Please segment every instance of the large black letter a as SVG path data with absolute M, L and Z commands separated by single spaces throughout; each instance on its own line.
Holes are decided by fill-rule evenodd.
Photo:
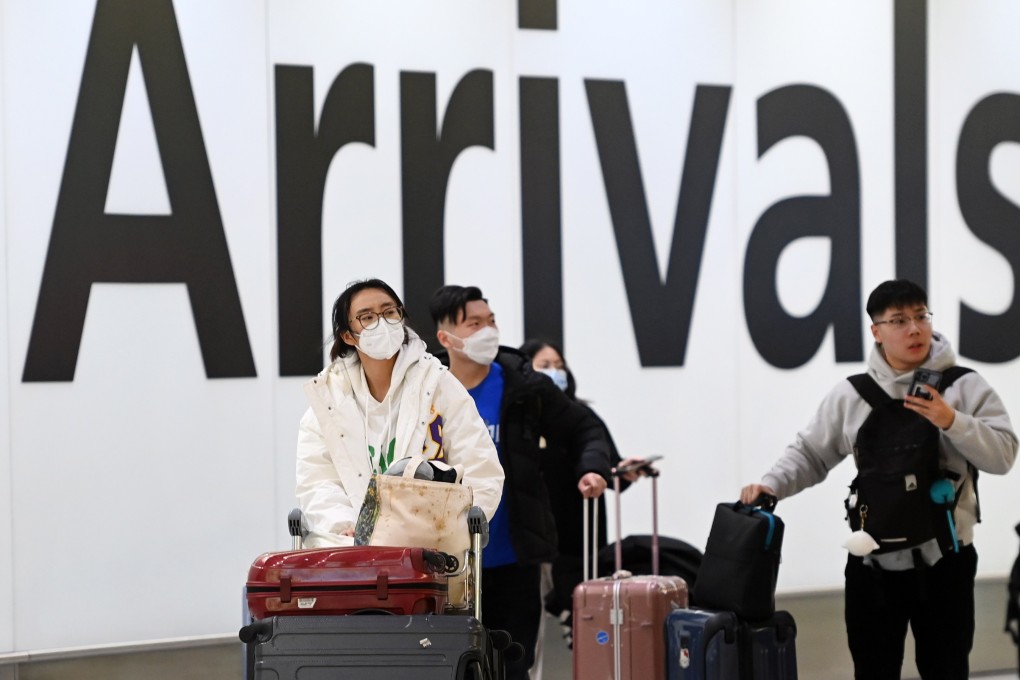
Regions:
M 187 283 L 207 377 L 254 377 L 255 369 L 172 3 L 168 0 L 99 0 L 86 59 L 23 376 L 24 382 L 73 380 L 92 282 Z M 117 215 L 104 212 L 132 53 L 136 45 L 145 82 L 171 210 L 171 215 Z

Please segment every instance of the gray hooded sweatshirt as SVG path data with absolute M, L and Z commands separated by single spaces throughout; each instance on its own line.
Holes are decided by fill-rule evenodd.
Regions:
M 957 411 L 953 424 L 940 434 L 940 466 L 958 474 L 957 491 L 958 502 L 954 516 L 959 542 L 963 546 L 972 543 L 977 507 L 974 483 L 967 466 L 968 461 L 980 471 L 1002 475 L 1011 469 L 1017 454 L 1018 440 L 1001 399 L 980 374 L 973 372 L 959 377 L 943 394 L 943 399 Z M 852 454 L 859 429 L 872 409 L 847 380 L 843 380 L 827 394 L 807 427 L 801 430 L 780 459 L 764 476 L 761 483 L 775 490 L 780 499 L 790 496 L 825 479 L 830 470 Z M 904 398 L 914 371 L 898 372 L 888 364 L 880 347 L 876 345 L 869 355 L 867 372 L 892 398 Z M 933 333 L 930 355 L 921 367 L 942 371 L 956 364 L 956 355 L 949 342 L 938 333 Z M 913 568 L 914 562 L 910 549 L 865 557 L 866 562 L 877 562 L 883 569 L 898 570 Z M 921 547 L 926 563 L 933 564 L 942 556 L 935 540 Z

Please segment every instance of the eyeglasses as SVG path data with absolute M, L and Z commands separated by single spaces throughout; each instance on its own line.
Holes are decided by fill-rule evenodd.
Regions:
M 402 307 L 398 306 L 391 306 L 379 313 L 369 311 L 361 313 L 355 317 L 364 330 L 370 330 L 374 328 L 378 325 L 380 319 L 385 319 L 387 323 L 395 325 L 401 322 L 404 317 L 404 312 Z
M 933 312 L 926 312 L 912 316 L 903 316 L 895 317 L 885 320 L 872 322 L 876 325 L 888 324 L 893 331 L 904 331 L 909 328 L 909 324 L 913 322 L 920 328 L 925 328 L 930 326 L 932 322 Z

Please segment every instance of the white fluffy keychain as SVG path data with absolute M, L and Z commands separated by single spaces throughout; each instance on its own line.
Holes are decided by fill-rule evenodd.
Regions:
M 855 556 L 862 557 L 868 555 L 880 547 L 876 540 L 869 534 L 864 529 L 868 509 L 866 504 L 860 508 L 861 529 L 854 531 L 842 546 Z M 852 509 L 856 506 L 857 498 L 855 493 L 850 497 L 849 508 Z

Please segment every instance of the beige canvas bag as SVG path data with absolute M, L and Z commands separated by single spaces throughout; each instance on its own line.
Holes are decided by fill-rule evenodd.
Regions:
M 426 460 L 422 453 L 411 457 L 401 476 L 373 474 L 359 516 L 355 531 L 355 545 L 368 545 L 434 548 L 457 558 L 456 572 L 451 574 L 449 600 L 452 606 L 464 606 L 467 595 L 463 582 L 467 569 L 467 553 L 472 545 L 468 527 L 468 513 L 473 503 L 473 492 L 471 487 L 461 483 L 462 469 L 456 465 L 458 482 L 453 483 L 416 479 L 413 476 L 419 465 Z

